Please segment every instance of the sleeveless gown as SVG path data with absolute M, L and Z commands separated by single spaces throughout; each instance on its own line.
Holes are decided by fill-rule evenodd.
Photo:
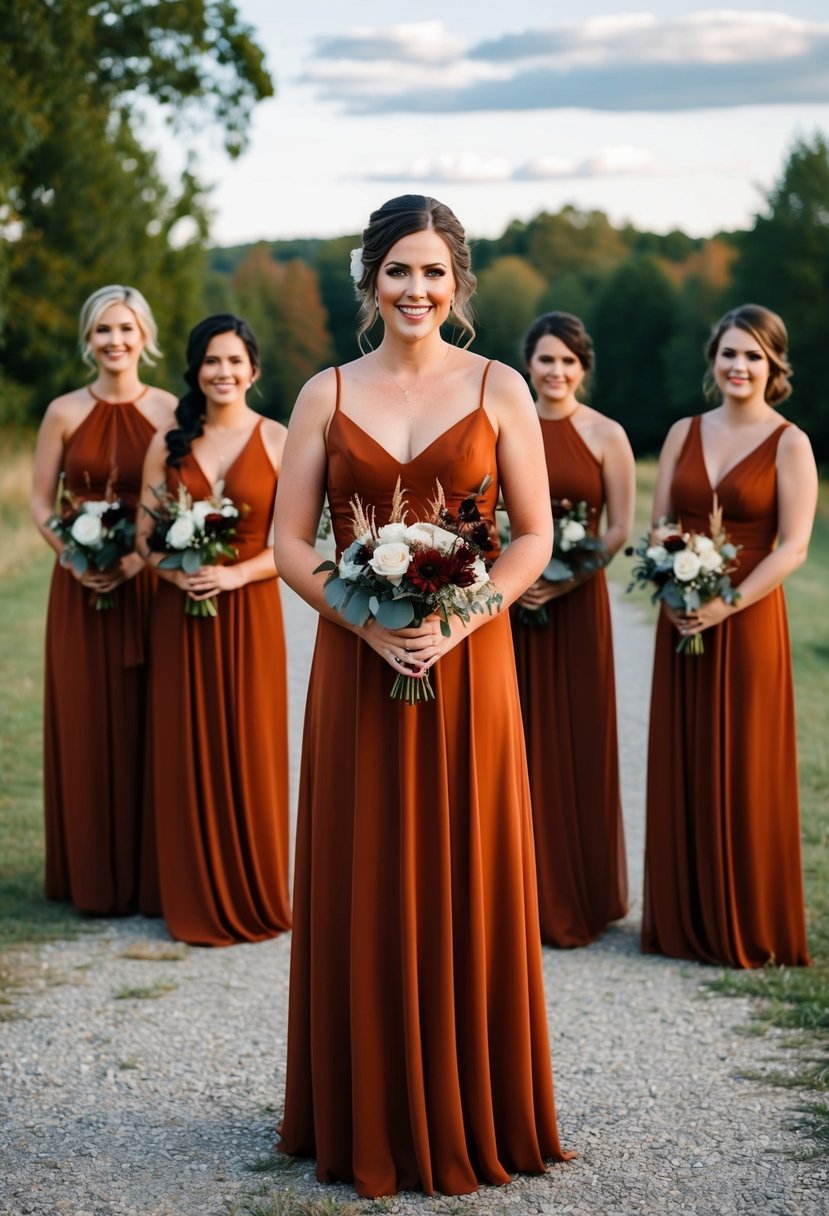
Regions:
M 52 575 L 46 625 L 44 732 L 45 892 L 48 899 L 71 901 L 79 910 L 105 916 L 135 911 L 139 886 L 144 734 L 145 667 L 144 643 L 154 575 L 146 570 L 116 589 L 113 609 L 97 611 L 91 601 L 95 597 L 57 562 Z M 144 455 L 155 428 L 133 402 L 114 403 L 98 400 L 66 442 L 63 458 L 64 485 L 79 499 L 103 499 L 109 478 L 115 470 L 114 493 L 134 512 L 139 496 Z
M 219 594 L 217 618 L 191 617 L 184 612 L 185 592 L 160 578 L 152 616 L 152 654 L 149 695 L 149 791 L 152 808 L 148 854 L 157 854 L 161 909 L 172 937 L 192 944 L 214 946 L 268 939 L 291 927 L 288 887 L 288 776 L 286 664 L 280 595 L 275 577 Z M 251 512 L 238 522 L 233 542 L 241 562 L 253 557 L 266 547 L 278 479 L 263 444 L 260 421 L 225 477 L 225 492 L 237 505 L 246 504 Z M 181 480 L 196 501 L 209 496 L 212 488 L 191 452 L 176 469 L 168 467 L 167 486 L 175 494 Z M 156 898 L 148 883 L 142 898 L 150 905 Z
M 339 624 L 320 618 L 306 708 L 298 818 L 285 1113 L 280 1148 L 293 1155 L 316 1157 L 319 1181 L 352 1180 L 360 1196 L 381 1196 L 408 1189 L 455 1194 L 474 1191 L 480 1182 L 506 1183 L 511 1171 L 543 1172 L 545 1158 L 563 1159 L 556 1126 L 540 952 L 529 793 L 508 617 L 504 612 L 442 658 L 431 673 L 437 700 L 411 707 L 389 698 L 394 672 L 371 648 Z M 481 514 L 492 518 L 498 494 L 495 435 L 482 404 L 455 423 L 412 460 L 402 465 L 339 408 L 340 378 L 337 370 L 337 407 L 327 435 L 327 492 L 338 550 L 352 542 L 349 501 L 355 493 L 386 522 L 398 474 L 407 492 L 410 521 L 424 518 L 439 477 L 451 511 L 491 473 Z
M 674 654 L 678 634 L 663 613 L 657 629 L 650 726 L 645 884 L 642 950 L 748 969 L 770 963 L 808 965 L 800 855 L 798 782 L 791 661 L 784 595 L 780 586 L 749 607 L 703 633 L 704 655 L 694 657 Z M 715 489 L 723 509 L 724 525 L 732 541 L 743 546 L 733 581 L 737 586 L 770 551 L 777 535 L 776 451 L 785 423 L 722 477 Z M 684 529 L 708 532 L 713 492 L 703 459 L 699 417 L 693 418 L 674 473 L 671 498 Z
M 532 803 L 542 940 L 558 947 L 584 946 L 600 934 L 610 922 L 626 915 L 627 877 L 619 782 L 615 686 L 610 612 L 604 571 L 599 571 L 581 585 L 547 604 L 549 622 L 543 629 L 523 626 L 512 611 L 513 635 L 526 742 Z M 592 510 L 590 530 L 596 532 L 605 501 L 600 465 L 569 418 L 558 420 L 540 419 L 552 498 L 585 501 Z

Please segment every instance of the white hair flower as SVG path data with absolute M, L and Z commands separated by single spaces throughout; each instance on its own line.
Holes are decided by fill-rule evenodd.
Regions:
M 350 274 L 356 286 L 363 277 L 364 272 L 363 253 L 362 246 L 350 250 Z

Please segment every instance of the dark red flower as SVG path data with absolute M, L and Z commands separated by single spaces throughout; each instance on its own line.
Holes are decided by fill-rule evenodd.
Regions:
M 454 555 L 446 555 L 433 548 L 415 552 L 407 571 L 407 577 L 417 589 L 427 594 L 433 594 L 452 580 Z
M 458 519 L 463 523 L 472 523 L 480 520 L 480 514 L 475 497 L 468 497 L 461 502 L 458 508 Z
M 477 580 L 474 568 L 475 554 L 464 548 L 458 548 L 451 555 L 447 555 L 447 560 L 451 565 L 451 569 L 449 581 L 456 586 L 463 587 L 471 586 Z
M 493 543 L 490 537 L 489 527 L 485 521 L 482 520 L 470 526 L 464 533 L 469 542 L 485 553 L 493 549 Z
M 235 519 L 230 519 L 219 512 L 210 512 L 204 518 L 204 530 L 207 535 L 217 536 L 235 525 Z
M 669 552 L 676 552 L 685 548 L 686 543 L 682 536 L 678 534 L 673 534 L 663 539 L 661 542 L 664 548 Z

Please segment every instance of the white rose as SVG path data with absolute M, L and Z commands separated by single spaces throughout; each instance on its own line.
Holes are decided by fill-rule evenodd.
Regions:
M 693 547 L 695 552 L 701 556 L 706 553 L 710 553 L 714 548 L 713 540 L 707 536 L 701 535 L 696 535 L 693 540 Z
M 100 546 L 102 539 L 102 524 L 100 518 L 93 514 L 83 513 L 78 516 L 71 528 L 71 536 L 80 545 L 91 547 Z
M 684 549 L 674 553 L 673 572 L 676 578 L 687 583 L 697 576 L 701 568 L 700 558 L 689 549 Z
M 88 515 L 97 517 L 101 517 L 112 507 L 119 506 L 118 501 L 111 503 L 104 500 L 99 501 L 88 501 L 83 504 L 83 512 Z
M 195 533 L 195 524 L 189 513 L 178 516 L 172 524 L 167 534 L 167 542 L 172 548 L 179 549 L 187 548 Z
M 661 563 L 667 558 L 668 554 L 666 549 L 661 545 L 655 545 L 650 547 L 646 551 L 646 557 L 656 563 Z
M 583 524 L 576 520 L 568 520 L 561 529 L 561 548 L 566 551 L 574 544 L 584 539 L 586 534 L 586 530 Z
M 433 545 L 442 553 L 448 553 L 452 552 L 457 548 L 459 541 L 459 537 L 454 533 L 437 525 L 432 526 Z
M 430 547 L 434 547 L 434 526 L 426 523 L 416 523 L 406 528 L 402 538 L 406 543 L 413 544 L 422 544 Z
M 343 579 L 352 581 L 357 579 L 364 569 L 364 564 L 358 563 L 348 559 L 343 555 L 340 560 L 338 567 L 339 576 Z
M 377 546 L 371 558 L 368 563 L 377 574 L 385 578 L 395 586 L 399 585 L 410 564 L 411 558 L 410 551 L 404 543 L 385 543 Z
M 189 514 L 194 526 L 200 530 L 204 531 L 204 522 L 207 515 L 215 512 L 215 508 L 208 500 L 199 500 L 193 504 Z
M 362 246 L 350 250 L 350 274 L 355 286 L 361 279 L 364 272 L 363 253 Z
M 401 543 L 405 541 L 406 526 L 400 522 L 387 524 L 378 529 L 378 539 L 381 544 L 394 543 Z
M 239 509 L 231 502 L 225 499 L 220 508 L 220 514 L 226 518 L 237 518 L 239 515 Z
M 700 554 L 700 560 L 701 568 L 708 572 L 715 572 L 723 569 L 723 557 L 714 549 L 712 544 L 711 549 Z

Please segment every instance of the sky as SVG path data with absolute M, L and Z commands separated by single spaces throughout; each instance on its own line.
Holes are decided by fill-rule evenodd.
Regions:
M 475 0 L 401 7 L 385 1 L 293 3 L 290 14 L 271 0 L 237 0 L 237 7 L 265 50 L 278 95 L 255 109 L 249 150 L 235 163 L 226 159 L 218 130 L 197 140 L 202 179 L 212 182 L 213 240 L 218 244 L 359 232 L 383 200 L 405 192 L 430 193 L 451 205 L 472 237 L 498 236 L 510 222 L 566 205 L 604 210 L 613 221 L 663 233 L 679 227 L 694 237 L 749 226 L 779 174 L 795 139 L 829 134 L 829 5 L 826 0 L 732 1 L 727 8 L 705 3 L 609 0 L 564 4 L 549 0 Z M 185 144 L 168 140 L 164 158 L 171 167 Z

